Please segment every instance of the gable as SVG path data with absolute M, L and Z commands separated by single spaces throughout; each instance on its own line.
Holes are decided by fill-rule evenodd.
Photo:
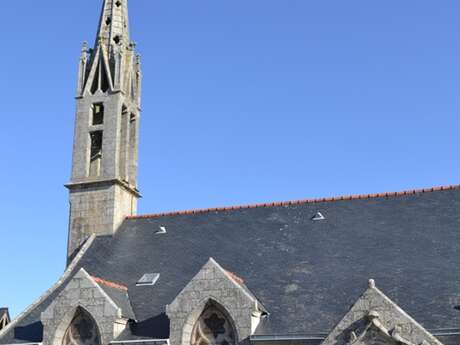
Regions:
M 443 345 L 439 341 L 378 289 L 377 289 L 373 280 L 370 280 L 368 289 L 356 302 L 323 342 L 322 345 L 373 345 L 377 344 L 396 345 L 420 345 L 418 344 Z
M 227 318 L 235 328 L 237 338 L 241 341 L 246 339 L 252 335 L 260 319 L 254 317 L 254 313 L 261 314 L 263 309 L 261 305 L 251 292 L 244 285 L 243 280 L 234 274 L 229 272 L 224 269 L 211 257 L 207 262 L 185 287 L 167 307 L 167 314 L 171 323 L 171 330 L 170 338 L 172 344 L 189 344 L 193 327 L 204 310 L 210 303 L 214 304 L 221 310 L 228 314 Z
M 182 305 L 186 303 L 188 309 L 192 311 L 208 300 L 213 299 L 229 309 L 237 302 L 241 304 L 247 304 L 253 310 L 259 310 L 260 304 L 254 296 L 244 287 L 244 283 L 242 279 L 224 269 L 211 257 L 207 262 L 171 303 L 167 308 L 168 312 L 174 312 L 179 309 L 182 309 Z
M 57 295 L 49 306 L 45 309 L 41 315 L 41 321 L 43 325 L 43 343 L 47 345 L 61 345 L 63 337 L 77 311 L 81 309 L 83 310 L 94 319 L 99 331 L 104 344 L 107 344 L 119 335 L 126 326 L 127 320 L 123 321 L 122 310 L 100 285 L 82 267 L 66 285 L 62 291 Z

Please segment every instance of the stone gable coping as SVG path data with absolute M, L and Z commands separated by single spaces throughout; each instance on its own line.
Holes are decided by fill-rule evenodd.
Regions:
M 442 345 L 442 343 L 438 340 L 381 291 L 376 286 L 375 281 L 371 279 L 368 288 L 364 293 L 355 303 L 350 310 L 343 318 L 326 338 L 321 345 L 360 345 L 367 344 L 372 337 L 383 337 L 390 344 L 419 345 Z
M 72 278 L 61 292 L 41 315 L 41 319 L 43 326 L 43 345 L 59 345 L 76 311 L 80 307 L 87 311 L 94 319 L 99 329 L 101 337 L 102 345 L 108 345 L 113 339 L 117 337 L 127 324 L 127 320 L 123 321 L 121 309 L 92 277 L 88 274 L 84 268 L 81 268 Z
M 238 289 L 253 303 L 257 304 L 257 300 L 244 289 L 242 287 L 240 282 L 235 279 L 236 275 L 232 274 L 228 271 L 224 269 L 211 257 L 208 261 L 183 290 L 179 293 L 175 300 L 168 306 L 167 305 L 168 309 L 174 308 L 175 303 L 191 288 L 195 281 L 200 280 L 207 280 L 211 281 L 213 279 L 205 272 L 210 270 L 216 270 L 222 274 L 234 287 Z
M 74 276 L 77 278 L 83 276 L 91 282 L 92 282 L 93 286 L 98 289 L 101 294 L 106 298 L 109 303 L 111 303 L 113 307 L 119 310 L 119 316 L 117 317 L 121 318 L 122 317 L 120 308 L 112 299 L 101 287 L 95 279 L 83 268 L 81 268 L 77 274 Z M 109 284 L 113 284 L 115 283 L 106 282 L 109 283 Z M 102 279 L 98 279 L 98 280 L 103 281 Z
M 254 314 L 260 312 L 261 305 L 257 300 L 242 283 L 242 280 L 224 269 L 211 257 L 195 276 L 177 296 L 171 304 L 167 306 L 166 311 L 171 322 L 170 331 L 170 337 L 171 345 L 184 345 L 189 343 L 192 330 L 195 324 L 202 312 L 209 302 L 217 303 L 227 313 L 235 328 L 240 343 L 249 339 L 258 323 L 259 319 L 254 319 Z

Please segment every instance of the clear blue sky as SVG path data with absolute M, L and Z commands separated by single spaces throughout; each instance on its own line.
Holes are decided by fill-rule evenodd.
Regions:
M 140 154 L 140 188 L 144 196 L 140 204 L 140 213 L 297 199 L 312 197 L 399 190 L 460 183 L 460 2 L 456 0 L 317 1 L 295 0 L 245 0 L 215 1 L 130 0 L 131 31 L 142 57 L 144 75 Z M 22 1 L 2 1 L 0 73 L 1 119 L 0 131 L 2 196 L 0 202 L 0 304 L 8 305 L 16 315 L 55 282 L 64 269 L 67 234 L 68 200 L 63 184 L 69 180 L 74 116 L 77 64 L 82 40 L 94 41 L 101 1 L 26 0 Z

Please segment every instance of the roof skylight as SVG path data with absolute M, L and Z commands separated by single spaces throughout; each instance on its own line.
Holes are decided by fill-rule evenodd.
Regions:
M 136 286 L 150 286 L 155 285 L 155 284 L 158 280 L 160 276 L 160 274 L 156 273 L 147 273 L 142 276 L 142 277 L 136 284 Z

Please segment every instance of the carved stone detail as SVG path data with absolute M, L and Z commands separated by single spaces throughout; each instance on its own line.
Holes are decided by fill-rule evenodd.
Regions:
M 350 310 L 323 342 L 322 345 L 429 345 L 443 345 L 439 341 L 386 296 L 377 288 L 374 280 L 369 280 L 367 291 L 359 298 Z

